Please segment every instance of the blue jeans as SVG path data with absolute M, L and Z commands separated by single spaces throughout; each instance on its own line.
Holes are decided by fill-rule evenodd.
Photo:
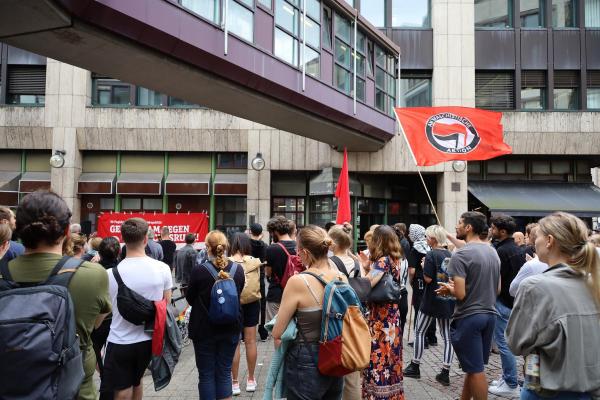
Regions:
M 520 395 L 520 400 L 591 400 L 591 396 L 587 393 L 565 392 L 557 392 L 555 396 L 545 397 L 539 396 L 536 392 L 525 388 L 523 388 Z
M 500 353 L 503 373 L 502 378 L 510 388 L 516 388 L 518 384 L 518 376 L 516 360 L 508 347 L 506 340 L 505 333 L 510 315 L 512 310 L 504 305 L 501 301 L 497 300 L 496 305 L 496 309 L 499 315 L 497 314 L 494 335 L 494 340 L 498 347 Z
M 200 398 L 213 400 L 227 398 L 232 396 L 232 376 L 231 371 L 232 363 L 236 348 L 241 334 L 237 333 L 233 335 L 213 337 L 193 341 L 197 368 L 199 377 L 198 389 Z

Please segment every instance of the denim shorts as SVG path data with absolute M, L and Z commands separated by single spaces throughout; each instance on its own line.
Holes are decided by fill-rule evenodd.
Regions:
M 343 377 L 334 377 L 322 375 L 318 370 L 317 364 L 319 347 L 318 343 L 314 343 L 306 345 L 301 343 L 292 343 L 287 351 L 285 361 L 285 378 L 288 400 L 315 400 L 319 399 L 328 400 L 338 400 L 342 398 L 343 390 Z
M 488 363 L 496 318 L 496 314 L 486 313 L 481 313 L 468 316 L 452 321 L 450 327 L 450 333 L 451 341 L 457 356 L 465 373 L 479 373 L 484 371 L 484 365 Z

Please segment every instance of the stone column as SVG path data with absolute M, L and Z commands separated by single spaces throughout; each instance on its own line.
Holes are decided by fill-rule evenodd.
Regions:
M 81 173 L 82 165 L 82 159 L 77 140 L 77 128 L 84 126 L 86 107 L 90 103 L 91 89 L 90 72 L 73 66 L 50 59 L 47 59 L 45 126 L 52 129 L 52 152 L 60 150 L 65 152 L 65 165 L 61 168 L 52 168 L 51 175 L 51 188 L 63 197 L 72 211 L 73 215 L 73 222 L 80 222 L 80 203 L 77 193 L 77 182 Z
M 260 223 L 263 227 L 264 236 L 262 240 L 269 241 L 268 232 L 266 232 L 266 225 L 271 216 L 271 164 L 270 155 L 271 145 L 270 140 L 272 131 L 268 130 L 253 129 L 248 131 L 248 175 L 247 208 L 248 221 L 251 215 L 255 215 L 255 222 Z M 265 167 L 261 171 L 257 171 L 252 168 L 251 162 L 257 153 L 261 153 L 262 157 L 265 161 Z
M 458 106 L 475 107 L 475 54 L 474 31 L 474 0 L 432 0 L 433 56 L 433 76 L 432 101 L 434 106 Z M 461 213 L 467 210 L 467 171 L 458 174 L 452 170 L 451 163 L 445 163 L 444 172 L 438 176 L 438 186 L 437 205 L 440 218 L 447 229 L 452 231 Z

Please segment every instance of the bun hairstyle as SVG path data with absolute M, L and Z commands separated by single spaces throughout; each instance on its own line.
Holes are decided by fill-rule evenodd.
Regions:
M 56 193 L 49 191 L 36 191 L 25 196 L 22 200 L 16 212 L 16 231 L 22 242 L 25 247 L 31 249 L 35 249 L 42 245 L 54 246 L 60 243 L 63 239 L 70 224 L 71 213 L 65 201 Z
M 569 266 L 582 275 L 586 277 L 598 306 L 600 308 L 600 258 L 593 243 L 588 240 L 588 232 L 587 227 L 582 220 L 571 214 L 563 212 L 556 212 L 541 219 L 538 223 L 538 228 L 543 235 L 552 235 L 557 243 L 560 253 L 569 258 Z
M 229 247 L 228 241 L 226 237 L 222 232 L 217 230 L 213 230 L 206 235 L 205 241 L 208 253 L 214 258 L 213 262 L 216 267 L 222 269 L 228 265 L 229 261 L 225 255 Z
M 77 233 L 72 233 L 70 236 L 71 241 L 72 245 L 72 250 L 73 254 L 77 254 L 82 251 L 87 243 L 85 236 L 81 234 Z
M 402 223 L 397 223 L 392 226 L 399 240 L 401 240 L 405 237 L 407 228 L 406 229 L 406 224 Z
M 394 229 L 387 225 L 379 225 L 373 232 L 371 240 L 368 243 L 369 252 L 371 261 L 376 261 L 382 257 L 390 257 L 393 261 L 397 261 L 404 257 L 398 238 Z
M 348 249 L 352 246 L 352 240 L 350 236 L 351 229 L 347 229 L 346 225 L 336 225 L 331 227 L 328 233 L 329 237 L 332 239 L 333 243 L 339 251 L 344 251 Z
M 300 230 L 297 237 L 298 246 L 298 250 L 303 249 L 307 251 L 307 266 L 312 265 L 319 260 L 326 259 L 329 249 L 333 242 L 324 229 L 315 225 L 307 225 Z

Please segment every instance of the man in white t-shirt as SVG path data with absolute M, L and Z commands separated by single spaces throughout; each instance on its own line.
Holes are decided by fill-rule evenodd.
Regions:
M 118 286 L 111 268 L 108 272 L 109 282 L 109 292 L 113 306 L 113 312 L 112 321 L 108 338 L 101 387 L 101 392 L 114 393 L 114 399 L 142 399 L 143 391 L 141 384 L 142 377 L 151 360 L 151 353 L 152 335 L 145 332 L 143 325 L 134 325 L 123 318 L 119 312 L 117 300 Z M 164 263 L 149 257 L 145 254 L 145 247 L 148 241 L 148 225 L 146 221 L 140 218 L 131 218 L 123 223 L 121 227 L 121 234 L 128 249 L 126 257 L 117 267 L 124 284 L 129 288 L 149 300 L 156 301 L 164 299 L 169 303 L 171 295 L 172 281 L 170 268 Z

